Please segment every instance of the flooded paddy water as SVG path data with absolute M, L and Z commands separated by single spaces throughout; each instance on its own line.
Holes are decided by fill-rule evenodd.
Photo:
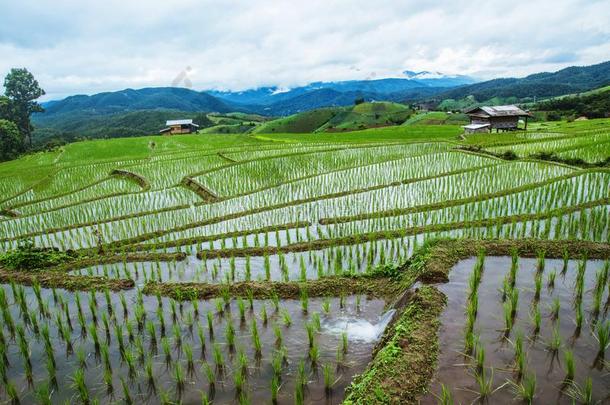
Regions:
M 3 320 L 0 339 L 0 375 L 13 390 L 0 392 L 0 402 L 18 398 L 21 403 L 38 403 L 43 396 L 54 402 L 82 402 L 85 397 L 105 403 L 130 400 L 134 402 L 151 403 L 181 400 L 185 403 L 201 403 L 202 394 L 215 403 L 269 403 L 275 389 L 278 403 L 293 403 L 299 384 L 305 403 L 340 403 L 353 376 L 363 371 L 370 360 L 372 349 L 391 317 L 391 312 L 384 313 L 384 301 L 357 296 L 303 300 L 255 300 L 239 299 L 177 302 L 167 298 L 141 295 L 136 289 L 119 293 L 80 293 L 3 284 L 0 294 Z
M 473 334 L 478 337 L 480 345 L 467 357 L 465 334 L 470 281 L 477 262 L 475 258 L 460 261 L 449 273 L 449 282 L 437 286 L 449 299 L 442 315 L 439 339 L 440 352 L 437 371 L 431 385 L 431 393 L 423 398 L 422 404 L 439 404 L 443 385 L 449 390 L 455 403 L 467 404 L 481 399 L 479 381 L 474 377 L 484 375 L 490 391 L 484 399 L 491 403 L 508 403 L 521 401 L 512 382 L 524 384 L 535 375 L 534 403 L 548 404 L 555 403 L 563 404 L 582 403 L 578 395 L 586 391 L 587 381 L 590 377 L 592 400 L 610 404 L 610 371 L 607 352 L 604 359 L 598 357 L 600 349 L 596 334 L 600 328 L 608 328 L 609 281 L 607 277 L 608 262 L 544 259 L 542 270 L 538 259 L 518 258 L 514 288 L 519 298 L 512 328 L 507 334 L 504 314 L 503 295 L 503 281 L 509 274 L 511 267 L 511 257 L 486 257 L 478 290 L 478 308 Z M 518 377 L 516 347 L 521 334 L 525 356 L 524 377 Z M 566 351 L 573 353 L 574 372 L 573 383 L 567 377 Z M 595 292 L 602 282 L 601 308 L 598 314 L 595 308 Z M 578 274 L 583 274 L 582 302 L 578 304 Z M 483 353 L 484 372 L 477 364 L 477 350 Z M 581 330 L 577 330 L 578 307 L 582 309 L 583 318 Z M 536 297 L 536 275 L 541 279 L 540 297 Z M 540 329 L 536 331 L 536 311 L 540 312 Z

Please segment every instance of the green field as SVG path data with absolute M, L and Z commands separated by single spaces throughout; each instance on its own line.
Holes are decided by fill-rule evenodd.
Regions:
M 609 393 L 603 381 L 609 370 L 603 338 L 609 333 L 610 185 L 610 119 L 533 124 L 528 132 L 462 135 L 463 115 L 440 113 L 417 114 L 393 103 L 364 103 L 342 111 L 323 109 L 261 124 L 259 116 L 221 115 L 209 117 L 228 132 L 248 122 L 257 123 L 254 132 L 138 137 L 79 142 L 0 164 L 0 402 L 43 403 L 77 402 L 216 403 L 335 403 L 435 403 L 445 393 L 443 339 L 473 345 L 462 359 L 465 385 L 471 390 L 477 381 L 489 382 L 489 370 L 496 370 L 488 400 L 512 398 L 511 388 L 538 374 L 540 398 L 571 397 L 579 388 L 585 393 L 590 376 L 592 398 L 602 401 Z M 543 302 L 568 308 L 564 296 L 581 295 L 566 317 L 543 326 L 539 341 L 532 340 L 527 352 L 537 357 L 558 334 L 558 352 L 573 350 L 578 372 L 562 389 L 556 377 L 564 368 L 549 357 L 541 368 L 531 360 L 519 378 L 512 358 L 517 326 L 504 329 L 492 340 L 482 300 L 499 301 L 501 287 L 512 298 L 518 289 L 488 277 L 480 286 L 484 263 L 496 257 L 534 257 L 547 286 L 554 261 L 544 270 L 544 259 L 569 262 L 575 280 L 553 292 L 549 287 Z M 444 336 L 446 294 L 451 306 L 469 294 L 458 334 Z M 565 331 L 578 315 L 578 301 L 586 316 L 581 338 L 572 347 Z M 474 269 L 474 283 L 452 279 L 450 270 L 464 261 Z M 509 358 L 480 358 L 484 347 L 507 351 Z M 525 308 L 510 322 L 530 322 Z M 581 357 L 597 361 L 594 369 L 580 362 Z M 434 284 L 448 282 L 454 296 Z M 473 296 L 481 292 L 479 315 Z M 461 386 L 448 389 L 460 399 Z

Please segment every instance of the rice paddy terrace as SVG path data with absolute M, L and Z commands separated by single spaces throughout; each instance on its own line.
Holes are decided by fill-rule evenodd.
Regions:
M 563 403 L 592 403 L 610 400 L 609 365 L 606 354 L 610 339 L 610 169 L 610 121 L 593 121 L 540 125 L 527 132 L 460 137 L 460 127 L 415 125 L 338 134 L 206 135 L 120 139 L 81 142 L 0 165 L 0 401 L 19 403 L 177 403 L 464 403 L 473 401 Z

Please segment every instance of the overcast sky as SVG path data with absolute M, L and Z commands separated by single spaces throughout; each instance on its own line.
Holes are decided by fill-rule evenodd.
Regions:
M 539 71 L 553 71 L 567 66 L 594 64 L 610 59 L 610 0 L 530 0 L 526 1 L 426 0 L 367 1 L 303 0 L 282 1 L 236 0 L 211 1 L 203 0 L 0 0 L 0 74 L 3 78 L 11 67 L 26 67 L 33 72 L 48 94 L 45 99 L 123 89 L 172 85 L 179 74 L 189 68 L 188 76 L 194 89 L 242 89 L 267 85 L 289 87 L 319 81 L 399 77 L 404 70 L 432 70 L 450 74 L 467 74 L 482 78 L 520 76 Z

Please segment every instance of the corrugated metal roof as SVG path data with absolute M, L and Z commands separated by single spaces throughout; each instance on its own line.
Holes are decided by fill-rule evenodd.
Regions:
M 166 126 L 181 125 L 188 125 L 193 123 L 193 120 L 191 119 L 183 119 L 181 120 L 170 120 L 166 121 Z
M 471 124 L 463 126 L 464 129 L 470 129 L 474 130 L 479 129 L 490 126 L 490 124 Z
M 485 106 L 473 108 L 465 112 L 468 114 L 473 113 L 480 110 L 490 116 L 525 116 L 529 115 L 527 112 L 514 105 L 505 105 L 501 106 Z

